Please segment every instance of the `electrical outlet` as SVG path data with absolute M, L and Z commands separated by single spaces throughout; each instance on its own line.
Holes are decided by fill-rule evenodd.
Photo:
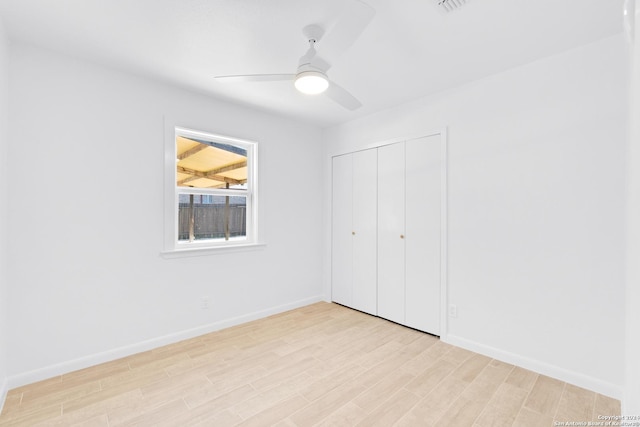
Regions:
M 458 311 L 457 309 L 457 305 L 451 304 L 450 303 L 448 310 L 449 317 L 456 318 L 457 318 Z
M 201 302 L 201 309 L 205 310 L 208 309 L 209 309 L 210 304 L 210 300 L 208 296 L 204 296 L 206 297 L 202 297 Z

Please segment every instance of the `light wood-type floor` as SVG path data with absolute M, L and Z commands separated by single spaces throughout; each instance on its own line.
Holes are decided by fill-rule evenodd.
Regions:
M 191 426 L 367 426 L 552 426 L 554 421 L 598 421 L 598 415 L 617 415 L 621 409 L 618 401 L 530 371 L 443 343 L 432 336 L 334 304 L 318 303 L 309 306 L 19 388 L 10 391 L 0 418 L 0 426 Z

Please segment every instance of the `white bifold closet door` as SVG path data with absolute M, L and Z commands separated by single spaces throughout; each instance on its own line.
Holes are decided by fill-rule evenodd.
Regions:
M 377 314 L 377 291 L 376 287 L 377 273 L 377 253 L 376 249 L 377 221 L 377 151 L 373 149 L 333 157 L 332 192 L 332 301 L 372 314 Z
M 440 134 L 380 147 L 378 155 L 378 315 L 395 322 L 437 335 L 440 331 L 441 197 L 441 155 Z
M 405 143 L 397 143 L 378 148 L 378 312 L 379 316 L 401 324 L 405 324 L 405 177 Z
M 440 335 L 441 251 L 441 175 L 442 171 L 440 134 L 412 140 L 406 142 L 405 183 L 405 325 L 434 334 Z
M 377 315 L 377 309 L 377 210 L 377 150 L 371 149 L 353 153 L 353 266 L 353 303 L 352 307 L 367 313 Z
M 352 305 L 353 256 L 352 239 L 352 223 L 353 201 L 352 197 L 353 177 L 352 154 L 333 157 L 332 170 L 332 239 L 332 301 L 348 306 Z

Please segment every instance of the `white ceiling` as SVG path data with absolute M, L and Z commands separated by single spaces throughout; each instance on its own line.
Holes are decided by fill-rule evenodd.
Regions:
M 371 23 L 352 47 L 335 62 L 329 73 L 330 78 L 348 90 L 364 104 L 353 113 L 323 97 L 312 97 L 299 94 L 290 82 L 248 83 L 224 83 L 214 80 L 214 75 L 277 73 L 294 73 L 299 59 L 309 47 L 300 30 L 307 24 L 316 23 L 330 30 L 349 0 L 0 0 L 0 15 L 10 39 L 37 45 L 166 81 L 220 98 L 286 115 L 324 127 L 340 123 L 420 97 L 474 80 L 621 32 L 623 0 L 469 0 L 465 6 L 451 13 L 440 12 L 433 0 L 364 0 L 378 12 Z M 322 40 L 316 47 L 322 53 Z

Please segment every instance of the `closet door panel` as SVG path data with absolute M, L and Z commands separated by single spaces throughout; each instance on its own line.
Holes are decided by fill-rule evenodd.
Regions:
M 404 172 L 405 146 L 403 142 L 378 148 L 378 315 L 387 319 L 403 324 L 405 320 L 405 244 L 404 235 L 405 177 Z
M 333 157 L 332 172 L 332 264 L 331 270 L 332 290 L 332 301 L 349 306 L 352 304 L 352 283 L 353 275 L 352 260 L 353 256 L 352 243 L 352 214 L 353 210 L 352 197 L 353 177 L 352 154 Z
M 441 206 L 441 157 L 440 136 L 436 135 L 406 142 L 406 251 L 406 325 L 421 330 L 438 335 L 440 334 L 440 292 Z
M 353 153 L 353 279 L 353 288 L 352 307 L 370 314 L 377 314 L 377 174 L 377 149 L 373 149 Z

